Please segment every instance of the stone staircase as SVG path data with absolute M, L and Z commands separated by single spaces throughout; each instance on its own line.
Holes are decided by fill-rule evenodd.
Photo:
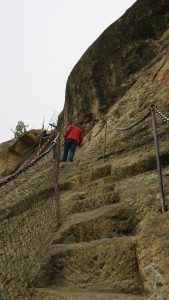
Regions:
M 97 162 L 94 167 L 78 166 L 78 162 L 73 163 L 61 163 L 60 168 L 60 208 L 61 224 L 58 230 L 54 234 L 47 258 L 35 282 L 36 292 L 33 299 L 53 299 L 57 300 L 62 299 L 68 300 L 75 299 L 85 300 L 96 299 L 133 299 L 137 300 L 146 299 L 144 295 L 144 290 L 140 274 L 137 250 L 138 236 L 138 232 L 137 228 L 140 221 L 147 210 L 154 210 L 154 196 L 152 192 L 156 181 L 156 175 L 154 171 L 148 171 L 146 175 L 146 181 L 144 173 L 137 172 L 132 163 L 127 167 L 131 177 L 126 176 L 125 165 L 124 174 L 122 178 L 122 168 L 120 174 L 116 176 L 116 180 L 114 180 L 114 170 L 111 163 Z

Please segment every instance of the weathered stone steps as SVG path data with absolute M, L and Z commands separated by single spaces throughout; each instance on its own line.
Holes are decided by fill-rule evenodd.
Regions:
M 159 202 L 155 201 L 156 197 L 156 189 L 154 189 L 154 183 L 158 189 L 158 184 L 156 171 L 151 171 L 144 174 L 139 174 L 135 176 L 129 178 L 125 178 L 118 182 L 114 182 L 112 176 L 108 176 L 97 180 L 90 183 L 83 184 L 83 193 L 81 185 L 76 190 L 71 190 L 66 193 L 61 193 L 60 203 L 61 211 L 61 219 L 65 220 L 69 215 L 79 212 L 91 211 L 92 210 L 103 206 L 110 205 L 119 203 L 120 207 L 122 203 L 135 206 L 134 205 L 139 202 L 142 206 L 148 205 L 151 208 L 156 208 Z M 164 173 L 164 179 L 167 181 L 167 177 L 165 178 L 165 172 L 168 172 L 166 167 Z M 137 189 L 137 198 L 135 192 Z
M 99 180 L 100 179 L 112 178 L 112 182 L 116 182 L 134 176 L 147 172 L 156 170 L 156 160 L 154 152 L 150 151 L 148 155 L 149 156 L 138 153 L 133 159 L 133 156 L 127 156 L 123 157 L 121 161 L 117 158 L 113 161 L 104 163 L 103 162 L 97 163 L 91 167 L 89 165 L 77 168 L 77 163 L 67 164 L 69 163 L 61 164 L 60 171 L 60 187 L 61 191 L 66 191 L 74 189 L 75 190 L 80 186 L 89 184 Z M 168 154 L 164 152 L 161 156 L 161 159 L 165 167 L 169 164 Z M 119 164 L 122 166 L 119 168 Z
M 137 173 L 130 177 L 127 176 L 121 177 L 117 180 L 113 175 L 114 170 L 112 164 L 106 164 L 90 169 L 85 169 L 80 173 L 73 171 L 73 175 L 66 169 L 70 164 L 64 166 L 64 171 L 66 175 L 65 181 L 61 181 L 61 215 L 63 223 L 59 230 L 53 237 L 53 242 L 49 251 L 48 257 L 46 262 L 43 266 L 35 283 L 39 287 L 49 287 L 64 288 L 63 293 L 57 295 L 58 299 L 64 299 L 67 287 L 76 290 L 80 289 L 91 290 L 99 292 L 114 292 L 123 293 L 120 299 L 127 299 L 125 293 L 132 294 L 130 299 L 145 299 L 137 294 L 143 294 L 142 284 L 140 278 L 137 259 L 135 227 L 139 221 L 135 216 L 136 202 L 140 201 L 141 210 L 145 214 L 144 207 L 145 203 L 154 201 L 151 191 L 151 185 L 156 179 L 156 175 L 154 171 L 147 172 L 147 182 L 145 179 L 145 174 Z M 118 203 L 106 205 L 105 197 L 114 197 L 114 195 L 118 196 Z M 47 293 L 44 299 L 50 299 L 52 292 Z M 148 189 L 150 192 L 150 199 L 145 199 Z M 99 174 L 101 166 L 103 172 L 103 176 Z M 80 294 L 79 300 L 83 300 L 83 294 Z M 143 178 L 145 186 L 145 192 L 142 185 Z M 134 194 L 137 188 L 137 200 Z M 43 299 L 41 293 L 38 300 Z M 83 183 L 80 179 L 85 176 Z M 96 208 L 98 204 L 101 208 Z M 73 295 L 74 299 L 76 299 L 76 295 Z
M 110 191 L 106 192 L 106 186 L 99 189 L 94 191 L 95 187 L 95 185 L 91 188 L 93 189 L 92 191 L 89 187 L 88 191 L 82 193 L 76 192 L 69 192 L 65 195 L 61 194 L 60 202 L 61 214 L 61 219 L 63 219 L 69 215 L 73 213 L 77 213 L 81 212 L 90 211 L 94 209 L 99 208 L 103 206 L 109 205 L 117 203 L 120 199 L 118 193 L 115 191 Z M 108 184 L 107 189 L 108 190 L 109 189 L 109 185 Z M 101 192 L 102 189 L 102 194 Z
M 94 240 L 105 238 L 111 238 L 115 236 L 130 235 L 134 234 L 134 231 L 137 224 L 134 217 L 135 213 L 130 205 L 108 205 L 103 207 L 82 213 L 73 214 L 67 219 L 56 233 L 54 239 L 53 244 L 64 243 L 70 243 L 74 242 L 77 243 L 84 242 L 88 242 Z
M 156 162 L 155 157 L 153 157 L 148 160 L 144 160 L 137 162 L 130 162 L 120 168 L 110 164 L 103 164 L 97 167 L 95 167 L 90 170 L 88 169 L 84 171 L 79 174 L 74 174 L 70 173 L 64 180 L 64 181 L 60 179 L 59 187 L 61 192 L 73 191 L 77 192 L 75 191 L 82 188 L 81 187 L 85 185 L 90 187 L 95 184 L 94 183 L 94 182 L 98 182 L 97 187 L 99 187 L 99 183 L 103 183 L 102 182 L 103 179 L 105 185 L 106 180 L 110 182 L 115 183 L 119 181 L 120 180 L 122 180 L 136 176 L 143 173 L 156 170 Z
M 116 292 L 136 294 L 142 294 L 142 286 L 140 281 L 136 251 L 135 238 L 129 237 L 119 237 L 111 239 L 105 239 L 94 241 L 87 243 L 61 244 L 53 245 L 50 249 L 46 263 L 43 266 L 35 283 L 35 287 L 45 287 L 53 285 L 56 287 L 77 288 L 85 288 L 86 290 L 110 292 Z

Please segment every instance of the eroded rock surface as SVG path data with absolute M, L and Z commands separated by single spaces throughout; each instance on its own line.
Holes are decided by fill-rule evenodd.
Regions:
M 34 281 L 34 285 L 37 289 L 33 299 L 65 300 L 74 299 L 134 299 L 169 300 L 169 230 L 168 211 L 162 214 L 160 210 L 160 196 L 157 178 L 156 163 L 152 131 L 152 122 L 150 117 L 136 127 L 131 130 L 124 132 L 114 131 L 109 125 L 107 131 L 107 144 L 105 157 L 103 161 L 104 137 L 104 131 L 89 141 L 86 136 L 82 145 L 76 152 L 75 163 L 61 163 L 59 180 L 60 194 L 60 226 L 52 235 L 48 249 L 45 253 L 43 263 Z M 97 133 L 102 124 L 102 117 L 106 117 L 109 122 L 117 127 L 124 127 L 136 121 L 146 114 L 150 103 L 155 103 L 164 114 L 169 115 L 169 80 L 168 76 L 169 54 L 169 5 L 168 0 L 138 0 L 130 10 L 122 17 L 107 29 L 100 37 L 86 52 L 71 73 L 67 83 L 66 100 L 64 110 L 59 122 L 63 127 L 69 123 L 79 121 L 84 126 L 87 133 L 92 127 L 92 135 Z M 42 164 L 33 178 L 26 182 L 22 182 L 21 189 L 29 191 L 29 201 L 33 206 L 36 196 L 44 198 L 43 192 L 46 186 L 41 187 L 45 175 L 47 187 L 50 191 L 49 198 L 54 196 L 51 184 L 52 176 L 51 160 L 49 165 Z M 169 158 L 168 125 L 158 116 L 157 121 L 166 205 L 169 206 L 169 187 L 168 183 L 169 169 Z M 50 206 L 44 214 L 40 211 L 45 220 L 50 212 Z M 3 197 L 4 203 L 10 200 L 10 194 Z M 26 211 L 28 207 L 23 205 L 19 216 Z M 19 191 L 14 187 L 12 194 Z M 29 231 L 32 235 L 32 226 Z M 41 195 L 37 193 L 42 189 Z M 39 232 L 43 230 L 44 223 Z
M 71 165 L 61 165 L 60 180 L 61 197 L 60 201 L 61 219 L 62 225 L 53 239 L 48 259 L 37 279 L 37 286 L 47 286 L 51 285 L 99 290 L 113 292 L 135 293 L 135 300 L 139 294 L 145 295 L 151 299 L 168 300 L 169 291 L 168 246 L 168 211 L 161 215 L 159 202 L 160 198 L 156 170 L 156 163 L 153 140 L 151 119 L 150 117 L 137 127 L 124 133 L 113 131 L 110 125 L 107 130 L 107 143 L 105 159 L 103 164 L 104 131 L 90 141 L 86 137 L 81 148 L 76 152 L 76 162 Z M 87 133 L 91 127 L 93 136 L 97 133 L 102 124 L 101 118 L 105 117 L 109 122 L 117 127 L 125 127 L 139 119 L 146 114 L 151 103 L 156 104 L 163 113 L 168 115 L 168 93 L 169 89 L 168 74 L 169 52 L 169 6 L 168 1 L 147 1 L 141 0 L 136 2 L 126 14 L 107 29 L 103 33 L 89 48 L 77 64 L 70 75 L 67 83 L 65 107 L 59 122 L 63 127 L 72 122 L 78 122 L 83 125 Z M 158 131 L 164 180 L 166 202 L 168 206 L 169 195 L 168 178 L 169 169 L 168 140 L 168 127 L 162 119 L 158 118 Z M 123 270 L 115 273 L 123 265 Z
M 0 144 L 0 176 L 1 178 L 6 176 L 12 173 L 17 170 L 18 167 L 26 160 L 34 154 L 39 142 L 40 130 L 29 130 L 31 131 L 27 132 L 20 137 L 4 143 Z
M 113 104 L 119 103 L 119 99 L 128 92 L 138 85 L 138 79 L 142 73 L 146 75 L 146 69 L 150 70 L 150 66 L 157 63 L 157 68 L 152 71 L 150 78 L 157 77 L 161 81 L 167 77 L 168 63 L 163 61 L 168 57 L 167 51 L 168 39 L 166 35 L 163 35 L 168 28 L 169 20 L 169 7 L 168 0 L 138 0 L 124 15 L 103 32 L 101 36 L 92 44 L 75 66 L 68 79 L 66 91 L 66 99 L 61 123 L 65 125 L 72 122 L 81 122 L 87 130 L 93 126 L 103 116 Z M 144 89 L 134 97 L 142 97 L 142 99 L 146 97 Z M 130 107 L 135 101 L 136 103 L 137 99 L 130 99 Z M 139 105 L 146 105 L 143 99 Z M 162 68 L 160 74 L 158 74 L 158 69 Z M 150 96 L 148 101 L 152 101 Z

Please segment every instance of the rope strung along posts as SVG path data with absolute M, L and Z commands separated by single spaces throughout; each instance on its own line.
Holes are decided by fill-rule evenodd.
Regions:
M 155 113 L 155 107 L 152 103 L 152 105 L 150 105 L 150 108 L 152 119 L 153 132 L 155 148 L 156 155 L 157 167 L 158 174 L 159 186 L 161 197 L 160 201 L 161 203 L 161 208 L 162 212 L 165 212 L 167 210 L 166 208 L 164 196 L 164 192 L 163 183 L 161 167 L 160 159 L 160 155 L 158 139 L 157 130 L 156 120 Z

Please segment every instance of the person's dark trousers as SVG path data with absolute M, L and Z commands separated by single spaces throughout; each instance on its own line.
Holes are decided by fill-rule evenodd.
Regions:
M 77 143 L 74 139 L 66 139 L 64 143 L 64 152 L 63 156 L 62 161 L 67 161 L 67 156 L 69 161 L 73 161 L 73 159 L 75 154 Z M 69 157 L 68 155 L 69 152 Z

